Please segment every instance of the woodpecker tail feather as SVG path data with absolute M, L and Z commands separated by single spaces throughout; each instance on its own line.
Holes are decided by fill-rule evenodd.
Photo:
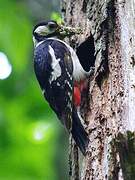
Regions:
M 72 116 L 73 120 L 72 118 L 72 130 L 71 132 L 74 139 L 77 145 L 80 149 L 84 156 L 86 155 L 86 149 L 88 145 L 89 142 L 88 135 L 84 129 L 82 125 L 78 115 L 77 112 L 76 108 L 74 108 Z

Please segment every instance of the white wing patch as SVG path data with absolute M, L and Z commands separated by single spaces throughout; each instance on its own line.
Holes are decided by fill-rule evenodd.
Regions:
M 52 65 L 52 70 L 50 80 L 49 79 L 50 83 L 55 80 L 59 77 L 61 76 L 61 68 L 59 63 L 60 59 L 56 59 L 56 57 L 53 49 L 49 44 L 49 52 L 51 56 L 52 60 L 51 67 Z

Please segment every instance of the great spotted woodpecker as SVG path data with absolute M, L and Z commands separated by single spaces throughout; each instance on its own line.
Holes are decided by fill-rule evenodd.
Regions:
M 54 111 L 64 126 L 65 126 L 69 133 L 71 133 L 76 143 L 84 155 L 86 154 L 86 150 L 89 141 L 88 136 L 82 125 L 80 120 L 80 116 L 77 109 L 80 105 L 81 101 L 81 93 L 83 81 L 89 76 L 90 72 L 87 72 L 83 69 L 75 52 L 68 44 L 61 40 L 61 36 L 63 39 L 66 35 L 67 30 L 69 34 L 73 34 L 73 31 L 63 26 L 58 25 L 55 21 L 48 21 L 46 22 L 42 22 L 36 25 L 33 30 L 33 39 L 35 48 L 34 55 L 34 68 L 37 79 L 43 92 L 45 98 L 48 102 L 50 106 Z

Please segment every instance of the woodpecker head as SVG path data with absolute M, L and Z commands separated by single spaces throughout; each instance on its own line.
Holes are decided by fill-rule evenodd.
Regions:
M 68 36 L 68 37 L 73 35 L 77 33 L 78 34 L 80 34 L 80 30 L 76 30 L 75 28 L 67 27 L 66 27 L 62 25 L 58 25 L 56 21 L 51 20 L 49 21 L 41 22 L 36 25 L 33 30 L 33 40 L 35 45 L 40 42 L 46 39 L 47 38 L 55 37 L 61 39 L 63 39 Z
M 50 20 L 52 21 L 41 22 L 36 25 L 33 30 L 33 40 L 35 45 L 39 42 L 40 42 L 46 39 L 46 38 L 53 37 L 57 36 L 58 34 L 59 25 L 54 21 Z

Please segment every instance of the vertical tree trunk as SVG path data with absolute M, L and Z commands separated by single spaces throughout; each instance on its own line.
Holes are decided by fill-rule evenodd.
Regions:
M 79 47 L 83 46 L 89 53 L 93 48 L 95 52 L 92 54 L 85 53 L 82 57 L 89 57 L 89 63 L 93 64 L 93 59 L 95 59 L 95 70 L 93 78 L 90 81 L 89 91 L 88 95 L 89 103 L 87 109 L 85 107 L 85 123 L 89 136 L 90 141 L 86 157 L 83 157 L 83 160 L 80 166 L 80 180 L 103 180 L 107 179 L 112 180 L 119 179 L 131 180 L 135 179 L 135 116 L 135 43 L 135 0 L 67 0 L 62 0 L 62 11 L 66 24 L 75 27 L 81 27 L 83 30 L 83 34 L 79 36 L 76 36 L 70 39 L 70 44 L 75 47 L 77 46 L 80 51 Z M 92 43 L 92 36 L 94 40 L 94 46 Z M 82 158 L 80 153 L 78 158 Z M 72 179 L 76 179 L 73 176 Z

